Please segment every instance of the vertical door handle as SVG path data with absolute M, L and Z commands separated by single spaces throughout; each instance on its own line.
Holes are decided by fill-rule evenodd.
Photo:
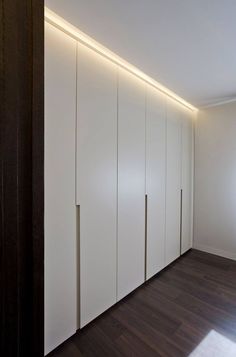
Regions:
M 182 208 L 183 204 L 183 189 L 181 189 L 180 192 L 180 256 L 182 253 L 182 210 L 183 206 Z
M 145 194 L 145 249 L 144 256 L 145 254 L 144 259 L 144 278 L 146 282 L 147 279 L 147 217 L 148 201 L 148 196 L 149 195 Z

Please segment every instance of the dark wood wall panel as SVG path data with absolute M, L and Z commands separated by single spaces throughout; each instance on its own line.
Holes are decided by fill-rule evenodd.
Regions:
M 43 356 L 43 243 L 44 230 L 43 226 L 44 204 L 44 166 L 43 162 L 44 110 L 43 106 L 44 88 L 44 20 L 43 16 L 44 2 L 40 0 L 31 1 L 27 0 L 1 0 L 0 15 L 0 48 L 1 52 L 0 111 L 0 171 L 1 232 L 0 247 L 0 266 L 1 332 L 1 355 L 5 357 L 12 356 L 16 357 L 29 355 L 36 356 Z

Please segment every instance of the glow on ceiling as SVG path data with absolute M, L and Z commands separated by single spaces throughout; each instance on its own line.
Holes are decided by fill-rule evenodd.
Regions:
M 61 30 L 80 42 L 113 62 L 119 66 L 127 70 L 131 73 L 143 80 L 171 98 L 193 111 L 197 111 L 198 109 L 158 82 L 141 71 L 136 67 L 126 61 L 96 41 L 62 18 L 46 7 L 45 8 L 45 21 Z

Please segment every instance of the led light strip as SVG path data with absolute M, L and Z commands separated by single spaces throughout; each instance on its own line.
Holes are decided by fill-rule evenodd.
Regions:
M 144 73 L 134 66 L 129 63 L 88 36 L 49 9 L 45 6 L 45 21 L 53 25 L 88 47 L 94 50 L 105 57 L 110 60 L 114 63 L 127 70 L 131 73 L 143 80 L 165 94 L 189 109 L 193 111 L 198 111 L 198 109 L 156 81 Z

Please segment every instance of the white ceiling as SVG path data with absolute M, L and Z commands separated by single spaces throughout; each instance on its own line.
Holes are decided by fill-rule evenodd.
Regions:
M 195 106 L 199 107 L 231 99 L 236 97 L 236 0 L 46 0 L 44 4 L 84 32 L 158 81 Z

